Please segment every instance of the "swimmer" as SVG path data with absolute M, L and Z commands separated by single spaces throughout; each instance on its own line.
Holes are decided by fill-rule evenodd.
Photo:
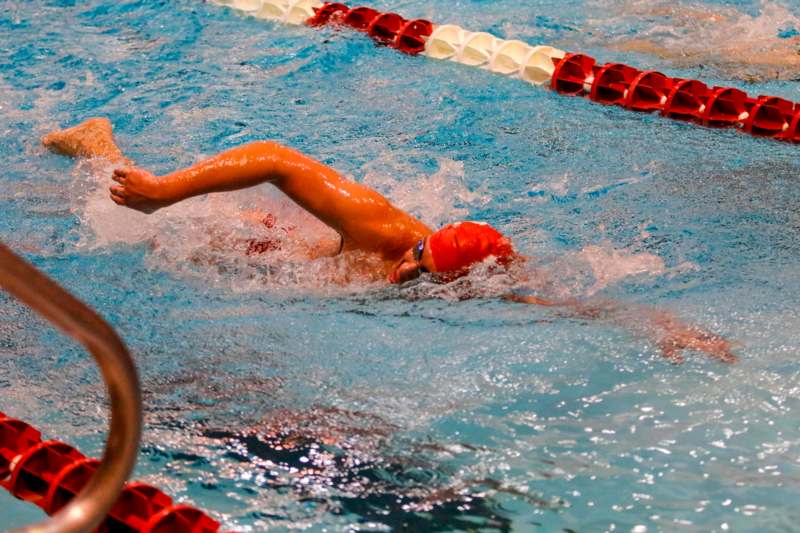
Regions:
M 427 274 L 434 280 L 447 282 L 463 276 L 476 264 L 493 260 L 498 269 L 510 271 L 514 265 L 524 264 L 526 258 L 515 251 L 509 239 L 487 224 L 467 221 L 454 223 L 435 231 L 367 186 L 348 180 L 329 167 L 295 150 L 271 141 L 254 142 L 228 150 L 194 165 L 160 177 L 130 163 L 114 141 L 111 123 L 105 118 L 95 118 L 69 129 L 54 132 L 43 137 L 42 142 L 53 151 L 74 157 L 103 158 L 118 166 L 111 177 L 115 184 L 109 188 L 111 200 L 121 206 L 149 213 L 195 196 L 216 192 L 234 191 L 270 182 L 300 206 L 337 232 L 340 237 L 339 252 L 362 251 L 377 257 L 377 273 L 392 284 L 401 284 Z M 665 356 L 676 362 L 683 361 L 679 351 L 686 349 L 704 352 L 725 362 L 735 362 L 729 342 L 721 337 L 682 323 L 666 312 L 637 310 L 631 313 L 620 312 L 620 307 L 608 303 L 566 302 L 547 301 L 535 295 L 516 295 L 506 298 L 513 302 L 557 306 L 573 317 L 603 319 L 616 324 L 624 324 L 646 317 L 647 326 L 642 333 L 653 339 Z
M 616 50 L 652 55 L 671 62 L 680 67 L 712 66 L 726 76 L 752 82 L 773 79 L 796 80 L 800 71 L 800 35 L 795 27 L 800 21 L 782 5 L 764 3 L 761 13 L 756 16 L 748 15 L 733 8 L 674 4 L 637 3 L 624 3 L 617 15 L 643 17 L 654 22 L 652 28 L 634 36 L 626 35 L 605 44 Z

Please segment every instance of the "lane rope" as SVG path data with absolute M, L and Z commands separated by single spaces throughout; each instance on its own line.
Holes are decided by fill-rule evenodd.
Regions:
M 383 13 L 369 7 L 349 7 L 343 3 L 314 0 L 210 0 L 216 4 L 226 6 L 253 17 L 296 25 L 303 24 L 311 26 L 340 25 L 365 33 L 378 43 L 411 55 L 423 55 L 434 59 L 451 61 L 519 79 L 536 86 L 548 87 L 562 94 L 585 97 L 602 104 L 620 106 L 632 111 L 658 113 L 664 117 L 690 122 L 708 127 L 732 127 L 755 136 L 767 137 L 796 143 L 800 141 L 800 104 L 778 97 L 761 95 L 753 97 L 737 88 L 710 86 L 699 80 L 669 77 L 657 71 L 641 70 L 622 63 L 597 64 L 596 59 L 585 54 L 571 53 L 546 45 L 531 45 L 519 40 L 505 40 L 486 32 L 473 32 L 452 24 L 439 25 L 423 19 L 408 20 L 396 13 Z
M 66 443 L 54 440 L 42 441 L 40 432 L 25 422 L 8 416 L 0 411 L 0 485 L 17 498 L 35 504 L 50 516 L 63 508 L 80 492 L 93 476 L 100 464 L 97 459 L 87 458 L 79 451 Z M 138 482 L 128 482 L 105 519 L 98 527 L 96 531 L 105 532 L 119 531 L 145 533 L 219 533 L 220 524 L 200 510 L 190 506 L 176 503 L 167 495 L 153 486 Z

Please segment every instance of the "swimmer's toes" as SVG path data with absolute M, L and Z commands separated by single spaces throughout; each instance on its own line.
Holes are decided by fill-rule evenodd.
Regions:
M 51 151 L 56 153 L 68 155 L 72 155 L 67 144 L 67 140 L 63 131 L 59 130 L 47 134 L 41 137 L 41 141 L 44 146 Z
M 127 179 L 130 169 L 126 167 L 115 168 L 112 174 L 112 179 L 117 182 L 122 183 Z
M 55 141 L 56 132 L 51 132 L 42 136 L 40 139 L 42 144 L 48 147 Z

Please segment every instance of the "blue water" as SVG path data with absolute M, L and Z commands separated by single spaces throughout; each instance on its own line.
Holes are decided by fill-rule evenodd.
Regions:
M 284 27 L 198 1 L 0 1 L 0 238 L 94 307 L 118 329 L 134 354 L 142 376 L 147 424 L 135 477 L 208 511 L 228 528 L 251 531 L 381 529 L 424 531 L 632 531 L 790 531 L 799 521 L 800 448 L 798 351 L 800 147 L 661 119 L 562 96 L 475 69 L 396 54 L 353 32 Z M 731 367 L 690 352 L 684 365 L 668 364 L 653 343 L 624 327 L 488 298 L 459 301 L 457 292 L 424 284 L 398 290 L 364 282 L 332 287 L 325 280 L 336 261 L 292 262 L 279 254 L 248 258 L 233 243 L 264 231 L 237 216 L 253 206 L 276 213 L 306 241 L 325 231 L 267 188 L 198 200 L 146 217 L 117 208 L 104 197 L 107 175 L 41 149 L 38 136 L 94 115 L 108 116 L 128 156 L 158 173 L 250 140 L 272 138 L 300 149 L 379 190 L 432 225 L 467 217 L 491 222 L 508 234 L 544 275 L 539 290 L 558 297 L 603 298 L 666 310 L 735 341 L 740 363 Z M 706 52 L 696 35 L 728 37 L 732 26 L 689 26 L 665 14 L 643 13 L 646 2 L 457 2 L 409 0 L 370 5 L 574 50 L 768 94 L 800 100 L 791 72 L 737 65 Z M 91 455 L 101 454 L 106 420 L 103 386 L 87 355 L 8 297 L 0 294 L 0 409 Z M 745 1 L 657 5 L 749 16 L 769 38 L 786 42 L 800 12 L 790 5 Z M 628 53 L 606 45 L 633 34 L 661 40 L 691 39 L 695 59 L 685 61 Z M 0 492 L 0 524 L 13 528 L 41 517 L 37 510 Z

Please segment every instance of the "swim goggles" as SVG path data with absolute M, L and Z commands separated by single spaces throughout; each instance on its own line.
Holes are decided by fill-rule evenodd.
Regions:
M 425 243 L 425 239 L 420 239 L 413 249 L 413 259 L 417 262 L 419 271 L 422 273 L 429 273 L 428 269 L 421 265 L 421 261 L 424 250 Z

